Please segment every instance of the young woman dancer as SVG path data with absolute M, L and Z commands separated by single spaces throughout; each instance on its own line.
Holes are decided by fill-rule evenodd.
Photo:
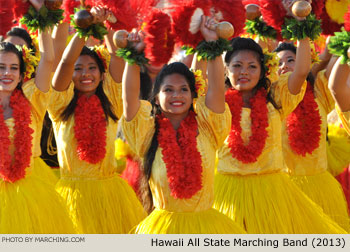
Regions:
M 122 126 L 127 141 L 130 147 L 138 156 L 143 157 L 144 173 L 146 177 L 146 187 L 151 191 L 149 199 L 149 208 L 155 207 L 152 213 L 133 230 L 136 233 L 160 234 L 169 233 L 245 233 L 233 221 L 212 208 L 214 194 L 213 185 L 216 149 L 220 146 L 227 135 L 230 127 L 230 113 L 224 101 L 224 72 L 222 58 L 220 56 L 208 61 L 208 77 L 209 87 L 206 96 L 201 96 L 196 99 L 194 74 L 183 63 L 175 62 L 164 67 L 156 78 L 151 97 L 151 103 L 139 99 L 140 85 L 139 75 L 140 66 L 127 64 L 123 79 L 123 91 L 124 113 L 122 120 Z M 203 19 L 201 29 L 203 35 L 208 42 L 217 40 L 216 33 L 207 28 L 209 20 Z M 142 42 L 138 42 L 135 48 L 142 47 Z M 139 39 L 134 33 L 133 38 Z
M 77 33 L 66 48 L 53 78 L 53 87 L 57 92 L 53 92 L 48 111 L 52 120 L 54 131 L 57 141 L 58 156 L 61 172 L 61 177 L 56 187 L 57 190 L 66 201 L 72 219 L 79 233 L 128 233 L 130 229 L 141 221 L 147 215 L 131 187 L 117 174 L 117 167 L 114 155 L 114 142 L 117 130 L 117 123 L 122 113 L 121 84 L 121 75 L 123 68 L 119 66 L 124 64 L 121 59 L 116 57 L 113 51 L 110 52 L 111 59 L 107 70 L 106 60 L 101 53 L 85 46 L 85 38 L 79 38 Z M 108 16 L 105 9 L 98 7 L 94 7 L 95 22 L 103 22 Z
M 310 73 L 307 79 L 307 89 L 304 97 L 295 110 L 283 121 L 282 128 L 282 145 L 284 158 L 292 179 L 305 194 L 322 208 L 326 214 L 327 214 L 343 228 L 349 232 L 350 230 L 350 221 L 347 209 L 347 204 L 341 186 L 338 182 L 327 170 L 327 153 L 326 148 L 327 120 L 327 116 L 334 108 L 334 100 L 328 88 L 328 78 L 331 70 L 329 69 L 318 72 L 315 80 Z M 294 45 L 290 43 L 281 43 L 275 50 L 279 58 L 280 65 L 278 73 L 283 74 L 294 71 L 297 51 Z
M 215 181 L 215 200 L 214 207 L 231 218 L 249 233 L 346 233 L 339 226 L 323 213 L 322 209 L 313 202 L 292 182 L 284 171 L 285 167 L 282 151 L 281 131 L 283 119 L 294 110 L 303 97 L 306 87 L 305 80 L 309 71 L 311 61 L 309 41 L 307 38 L 299 41 L 295 70 L 294 72 L 281 76 L 278 82 L 271 85 L 266 75 L 266 69 L 264 63 L 264 55 L 260 46 L 251 39 L 237 38 L 232 41 L 232 50 L 226 54 L 225 59 L 228 80 L 233 87 L 226 92 L 226 101 L 231 109 L 232 119 L 232 126 L 231 131 L 223 146 L 218 152 L 218 166 Z
M 32 76 L 29 70 L 31 63 L 28 56 L 29 52 L 8 42 L 1 42 L 0 47 L 0 177 L 0 233 L 75 233 L 73 225 L 68 215 L 65 204 L 55 190 L 51 183 L 31 174 L 35 163 L 34 152 L 35 142 L 38 126 L 42 121 L 48 101 L 48 92 L 50 85 L 50 75 L 54 56 L 50 33 L 46 30 L 39 34 L 39 46 L 42 53 L 40 62 L 36 71 L 36 77 L 24 82 L 25 76 Z

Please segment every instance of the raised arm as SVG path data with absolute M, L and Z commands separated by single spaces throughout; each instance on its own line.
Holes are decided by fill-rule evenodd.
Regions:
M 126 63 L 125 69 L 123 74 L 122 85 L 123 112 L 126 121 L 131 121 L 136 115 L 140 107 L 140 102 L 139 98 L 140 90 L 140 67 L 134 63 L 133 65 Z M 142 37 L 136 32 L 134 32 L 129 34 L 129 40 L 134 43 L 135 50 L 141 51 L 144 49 L 144 45 Z
M 311 72 L 312 73 L 314 77 L 316 77 L 318 72 L 321 71 L 327 67 L 332 57 L 332 55 L 329 51 L 328 48 L 328 44 L 330 40 L 330 36 L 329 36 L 326 41 L 326 45 L 324 50 L 323 51 L 319 56 L 320 62 L 313 65 Z M 326 77 L 329 78 L 329 74 L 326 70 Z
M 36 71 L 35 83 L 38 89 L 39 89 L 43 92 L 48 92 L 50 87 L 50 82 L 52 67 L 53 67 L 54 57 L 53 43 L 49 29 L 45 29 L 44 31 L 40 32 L 38 37 L 39 41 L 40 61 Z M 38 12 L 42 6 L 44 1 L 31 1 L 31 2 Z
M 207 66 L 208 70 L 208 89 L 205 100 L 206 106 L 211 110 L 216 113 L 223 113 L 225 110 L 225 85 L 224 68 L 224 64 L 221 56 L 217 56 L 214 60 L 208 60 Z M 217 41 L 218 37 L 214 30 L 209 29 L 212 25 L 213 20 L 207 17 L 203 16 L 200 30 L 201 30 L 203 36 L 207 42 Z
M 338 59 L 332 69 L 329 79 L 328 85 L 333 97 L 337 103 L 340 109 L 345 112 L 350 110 L 350 81 L 349 77 L 350 71 L 350 67 L 346 64 L 340 64 L 341 58 L 338 58 Z
M 295 67 L 293 72 L 292 73 L 289 77 L 288 83 L 289 91 L 294 95 L 298 94 L 301 90 L 302 85 L 306 79 L 310 70 L 311 62 L 311 53 L 310 42 L 308 38 L 306 38 L 299 41 L 298 42 Z
M 85 43 L 85 39 L 83 38 L 79 38 L 78 34 L 75 34 L 74 36 L 64 51 L 63 55 L 58 65 L 53 78 L 52 83 L 53 88 L 58 91 L 63 91 L 67 89 L 68 89 L 70 82 L 71 82 L 74 70 L 74 65 L 80 54 Z
M 53 67 L 52 71 L 55 71 L 59 63 L 63 53 L 66 47 L 67 39 L 68 37 L 69 23 L 64 22 L 62 23 L 61 23 L 56 26 L 55 27 L 52 33 L 53 44 L 55 56 Z
M 117 54 L 115 53 L 118 48 L 114 45 L 113 41 L 113 37 L 114 31 L 110 29 L 108 33 L 105 37 L 105 41 L 107 49 L 111 57 L 110 62 L 109 68 L 109 72 L 111 76 L 116 83 L 121 83 L 122 81 L 123 73 L 125 65 L 125 63 L 123 59 L 115 55 Z

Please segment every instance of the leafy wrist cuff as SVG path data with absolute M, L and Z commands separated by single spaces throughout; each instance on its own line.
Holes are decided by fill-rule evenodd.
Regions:
M 145 55 L 143 51 L 141 52 L 136 51 L 133 47 L 129 46 L 125 47 L 127 48 L 119 48 L 116 53 L 117 56 L 122 58 L 131 65 L 136 64 L 140 66 L 143 66 L 147 64 L 149 60 L 145 57 Z
M 276 30 L 272 27 L 267 25 L 262 19 L 261 17 L 257 17 L 256 19 L 252 20 L 247 20 L 246 23 L 245 30 L 249 33 L 255 35 L 261 36 L 262 37 L 276 39 L 277 34 Z
M 329 52 L 333 54 L 334 55 L 341 57 L 341 64 L 345 64 L 346 62 L 349 66 L 350 64 L 350 60 L 348 56 L 347 52 L 350 46 L 350 32 L 348 32 L 343 29 L 342 32 L 334 32 L 335 36 L 330 38 L 330 42 L 328 45 Z
M 315 40 L 321 33 L 322 32 L 320 20 L 316 19 L 315 15 L 311 14 L 306 19 L 302 21 L 299 21 L 293 18 L 287 18 L 285 19 L 285 23 L 282 27 L 282 36 L 286 39 L 295 39 L 299 40 L 303 39 L 307 37 L 311 39 L 311 40 Z
M 229 41 L 225 39 L 219 38 L 218 40 L 209 42 L 204 41 L 204 40 L 199 43 L 195 49 L 198 54 L 198 60 L 206 59 L 207 60 L 212 60 L 216 58 L 218 56 L 222 55 L 223 52 L 231 50 L 230 42 Z
M 63 12 L 65 12 L 61 9 L 53 10 L 48 10 L 44 4 L 40 9 L 38 12 L 33 6 L 30 6 L 27 13 L 22 17 L 20 21 L 21 23 L 26 25 L 30 31 L 34 32 L 38 30 L 43 31 L 48 27 L 51 28 L 57 24 L 62 20 L 63 20 Z

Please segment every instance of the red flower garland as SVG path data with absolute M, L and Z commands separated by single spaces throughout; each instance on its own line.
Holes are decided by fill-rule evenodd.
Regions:
M 95 95 L 88 97 L 82 94 L 78 99 L 76 108 L 75 109 L 75 124 L 74 129 L 75 137 L 77 141 L 77 152 L 79 159 L 90 163 L 95 164 L 101 161 L 104 157 L 106 153 L 106 127 L 107 123 L 101 103 L 98 97 Z
M 318 110 L 318 106 L 314 98 L 313 88 L 309 82 L 307 88 L 303 101 L 302 99 L 297 108 L 287 117 L 287 129 L 289 141 L 290 146 L 293 151 L 300 155 L 304 156 L 308 153 L 311 154 L 319 145 L 321 133 L 320 134 L 322 120 Z
M 16 89 L 13 92 L 10 98 L 10 106 L 13 110 L 13 116 L 15 123 L 14 129 L 15 133 L 13 142 L 15 147 L 14 158 L 11 157 L 9 150 L 11 143 L 9 130 L 4 119 L 2 106 L 0 104 L 0 176 L 5 181 L 14 182 L 25 177 L 25 170 L 30 164 L 30 160 L 32 153 L 32 134 L 34 131 L 29 126 L 31 122 L 31 108 L 28 100 L 24 96 L 21 91 Z
M 263 151 L 268 133 L 266 129 L 268 126 L 268 111 L 266 103 L 266 99 L 267 93 L 265 89 L 261 88 L 257 92 L 250 100 L 251 106 L 251 128 L 252 134 L 249 139 L 249 144 L 245 145 L 241 136 L 242 129 L 240 123 L 243 104 L 242 94 L 239 91 L 232 89 L 227 90 L 225 97 L 226 97 L 226 101 L 230 108 L 232 116 L 232 124 L 230 133 L 228 139 L 228 146 L 233 157 L 244 163 L 252 163 L 257 161 L 257 159 Z
M 158 139 L 159 145 L 162 149 L 163 160 L 166 165 L 168 181 L 172 196 L 175 198 L 186 199 L 190 198 L 198 192 L 202 187 L 202 164 L 201 155 L 198 151 L 196 137 L 198 133 L 198 125 L 193 111 L 189 111 L 188 115 L 181 123 L 179 130 L 175 131 L 169 119 L 163 115 L 157 116 L 159 127 Z

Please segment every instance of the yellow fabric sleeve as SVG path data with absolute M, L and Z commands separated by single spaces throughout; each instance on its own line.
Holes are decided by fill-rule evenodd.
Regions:
M 342 112 L 338 106 L 334 106 L 336 107 L 336 110 L 340 119 L 341 119 L 342 123 L 343 126 L 349 135 L 350 135 L 350 111 L 344 112 Z
M 326 70 L 324 70 L 319 72 L 316 78 L 315 83 L 315 95 L 324 108 L 327 114 L 331 112 L 334 108 L 335 106 L 335 102 L 328 88 L 328 80 L 325 75 Z
M 144 156 L 150 145 L 155 131 L 155 121 L 154 117 L 151 117 L 151 110 L 152 108 L 150 103 L 146 101 L 141 100 L 140 108 L 134 118 L 130 121 L 126 121 L 123 115 L 121 119 L 121 123 L 124 135 L 128 144 L 131 149 L 137 156 L 142 157 Z
M 229 133 L 231 128 L 231 113 L 229 108 L 227 104 L 225 104 L 225 109 L 224 113 L 219 114 L 212 111 L 205 105 L 205 96 L 200 96 L 195 103 L 195 111 L 197 115 L 198 126 L 210 141 L 214 146 L 217 150 L 222 145 Z
M 300 94 L 295 95 L 291 94 L 288 87 L 288 83 L 289 77 L 291 74 L 291 72 L 281 75 L 278 81 L 272 84 L 271 89 L 272 96 L 275 101 L 277 105 L 281 107 L 281 109 L 279 110 L 281 114 L 283 119 L 291 113 L 298 105 L 303 98 L 306 90 L 307 85 L 307 81 L 304 82 L 299 93 Z
M 115 83 L 113 79 L 109 73 L 107 73 L 103 85 L 103 89 L 105 93 L 112 105 L 115 115 L 119 118 L 122 116 L 123 112 L 122 92 L 122 84 L 120 83 Z

